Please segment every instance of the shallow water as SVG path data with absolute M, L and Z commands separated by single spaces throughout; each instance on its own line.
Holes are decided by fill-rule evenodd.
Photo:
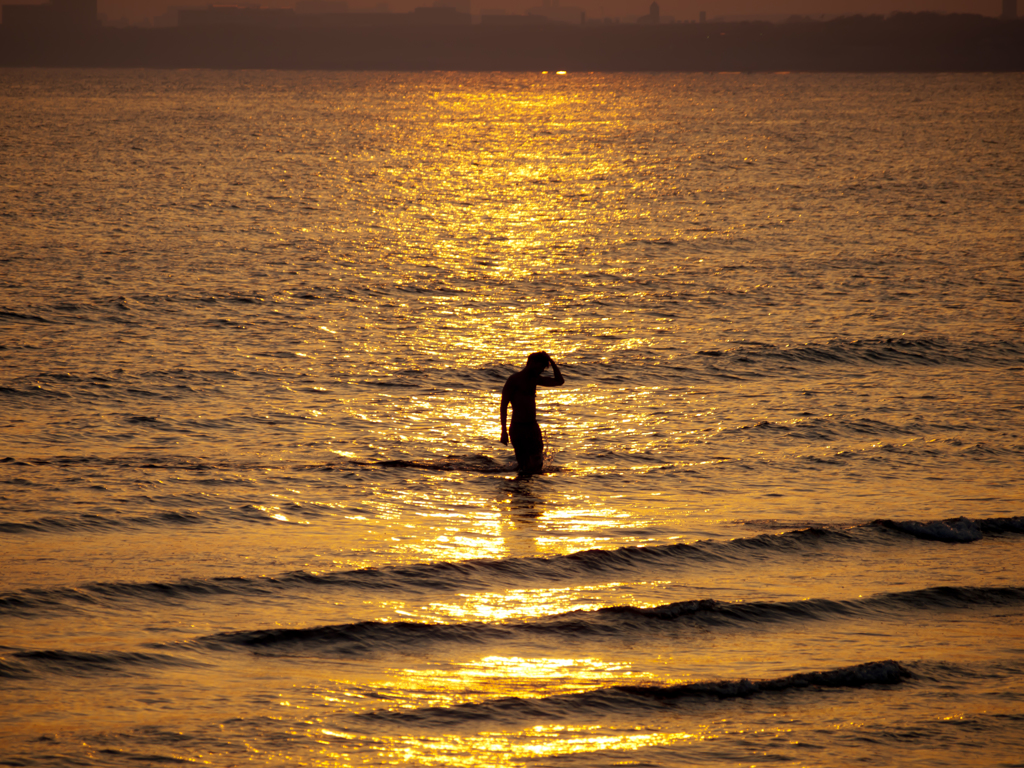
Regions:
M 784 761 L 812 765 L 1019 765 L 1024 746 L 1024 538 L 1024 248 L 1024 78 L 1018 75 L 499 75 L 4 70 L 0 75 L 0 431 L 0 760 L 9 765 L 123 765 L 182 759 L 220 765 L 684 765 Z M 518 478 L 511 451 L 498 443 L 500 386 L 538 348 L 559 361 L 568 383 L 538 394 L 548 452 L 545 474 Z

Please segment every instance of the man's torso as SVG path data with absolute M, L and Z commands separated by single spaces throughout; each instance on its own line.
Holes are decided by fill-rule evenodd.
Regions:
M 532 423 L 536 422 L 536 380 L 520 372 L 510 376 L 505 385 L 505 392 L 512 407 L 512 413 L 511 420 L 512 424 Z

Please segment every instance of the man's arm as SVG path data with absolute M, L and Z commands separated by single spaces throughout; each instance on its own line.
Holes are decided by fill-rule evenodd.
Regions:
M 500 409 L 501 430 L 500 443 L 507 445 L 509 441 L 507 429 L 507 411 L 510 400 L 509 391 L 509 385 L 507 381 L 503 388 L 502 393 Z
M 540 377 L 537 382 L 544 386 L 561 386 L 565 383 L 564 379 L 556 362 L 548 355 L 547 359 L 552 369 L 554 376 L 552 377 Z

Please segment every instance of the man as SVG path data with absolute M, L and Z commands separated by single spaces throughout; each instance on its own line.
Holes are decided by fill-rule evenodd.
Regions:
M 543 458 L 543 437 L 536 419 L 536 386 L 563 386 L 564 379 L 556 363 L 545 351 L 530 353 L 525 368 L 509 377 L 503 387 L 500 410 L 501 422 L 501 442 L 506 445 L 511 441 L 521 473 L 537 473 L 542 470 Z M 507 428 L 507 410 L 510 403 L 513 409 L 511 427 Z M 550 363 L 554 377 L 546 377 L 541 375 Z

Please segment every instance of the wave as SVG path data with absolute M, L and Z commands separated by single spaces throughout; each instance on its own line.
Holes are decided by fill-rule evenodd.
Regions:
M 463 456 L 453 456 L 439 460 L 384 460 L 372 462 L 353 460 L 346 463 L 350 465 L 360 467 L 383 468 L 410 468 L 441 472 L 469 472 L 489 474 L 504 474 L 515 470 L 515 464 L 499 462 L 492 457 L 483 455 Z M 327 469 L 335 469 L 335 466 L 317 467 Z
M 877 520 L 872 524 L 879 528 L 907 535 L 917 539 L 946 542 L 965 543 L 976 541 L 982 538 L 983 534 L 979 527 L 972 521 L 964 518 L 958 520 L 923 523 L 912 521 Z
M 828 670 L 798 673 L 784 677 L 762 680 L 737 679 L 670 685 L 615 685 L 584 692 L 528 699 L 509 697 L 443 707 L 389 710 L 377 710 L 359 715 L 357 719 L 370 724 L 385 723 L 428 726 L 454 725 L 483 720 L 519 720 L 528 719 L 559 720 L 606 715 L 634 718 L 646 713 L 689 704 L 703 705 L 708 703 L 744 699 L 766 694 L 787 694 L 836 688 L 860 688 L 897 685 L 915 676 L 910 669 L 894 660 L 870 662 Z
M 151 457 L 93 456 L 65 455 L 44 458 L 38 457 L 25 457 L 18 459 L 7 457 L 0 460 L 4 463 L 12 463 L 19 466 L 45 466 L 68 467 L 96 465 L 124 468 L 166 469 L 176 471 L 201 471 L 219 469 L 231 471 L 238 470 L 256 470 L 277 468 L 269 464 L 256 462 L 230 462 L 206 460 L 185 456 L 161 455 Z M 132 418 L 148 418 L 146 417 L 128 417 Z
M 145 515 L 128 515 L 120 517 L 111 517 L 94 514 L 87 514 L 59 517 L 49 516 L 37 518 L 24 522 L 0 522 L 0 532 L 13 534 L 22 533 L 58 533 L 91 530 L 105 530 L 122 529 L 127 527 L 140 528 L 171 525 L 176 526 L 199 524 L 207 522 L 209 517 L 200 513 L 181 511 L 172 511 Z
M 155 600 L 177 601 L 223 596 L 257 596 L 300 590 L 350 589 L 393 592 L 424 590 L 470 591 L 522 586 L 529 583 L 580 582 L 670 568 L 733 562 L 744 559 L 744 551 L 801 548 L 848 537 L 844 532 L 815 528 L 723 542 L 626 547 L 613 550 L 590 550 L 543 558 L 485 559 L 393 566 L 324 573 L 297 571 L 274 576 L 189 579 L 172 582 L 112 582 L 85 584 L 74 588 L 29 589 L 0 595 L 0 615 L 7 613 L 29 614 L 38 611 L 68 609 L 99 603 L 110 605 Z
M 53 322 L 53 321 L 41 315 L 35 314 L 29 314 L 9 309 L 0 309 L 0 321 L 25 321 L 35 323 L 41 323 L 48 324 Z
M 974 520 L 963 517 L 941 521 L 922 522 L 881 519 L 871 522 L 869 526 L 922 540 L 952 543 L 969 543 L 980 540 L 986 535 L 1017 534 L 1024 534 L 1024 517 L 1012 517 Z
M 1018 606 L 1024 603 L 1024 588 L 986 588 L 940 587 L 847 600 L 816 599 L 787 602 L 726 603 L 710 599 L 680 602 L 649 607 L 615 606 L 591 610 L 579 610 L 542 618 L 498 623 L 472 622 L 441 624 L 403 621 L 395 622 L 365 621 L 348 624 L 303 628 L 279 628 L 218 633 L 195 640 L 200 646 L 215 650 L 238 648 L 269 655 L 315 655 L 370 656 L 385 653 L 407 653 L 410 648 L 442 644 L 494 644 L 539 643 L 556 646 L 613 638 L 617 643 L 632 636 L 643 637 L 660 630 L 689 629 L 703 631 L 722 628 L 741 630 L 785 623 L 830 621 L 848 619 L 902 620 L 911 612 L 964 610 L 985 607 Z
M 0 457 L 0 464 L 29 467 L 67 467 L 90 466 L 111 467 L 119 469 L 160 469 L 172 471 L 210 471 L 241 472 L 282 469 L 297 472 L 333 472 L 349 470 L 384 470 L 398 468 L 418 469 L 435 472 L 468 472 L 486 474 L 505 474 L 516 471 L 515 464 L 509 461 L 499 461 L 492 456 L 481 454 L 450 455 L 442 459 L 399 459 L 374 461 L 347 459 L 308 464 L 289 462 L 228 461 L 181 456 L 97 456 L 13 457 Z M 59 517 L 39 518 L 37 525 L 24 525 L 11 531 L 23 529 L 54 530 L 63 527 Z M 155 416 L 125 416 L 126 423 L 162 426 L 165 421 Z M 103 525 L 134 524 L 142 521 L 141 517 L 109 518 Z M 49 394 L 58 397 L 69 397 L 63 394 L 37 388 L 32 391 L 36 396 Z M 0 386 L 0 396 L 12 390 Z M 167 517 L 167 523 L 177 523 L 173 517 Z M 75 527 L 80 524 L 68 522 L 67 527 Z
M 36 650 L 32 651 L 16 651 L 0 656 L 0 679 L 23 679 L 36 677 L 42 674 L 54 674 L 79 677 L 113 674 L 143 674 L 163 668 L 180 666 L 199 667 L 207 666 L 201 662 L 167 654 L 117 651 L 103 652 L 84 652 L 60 650 Z
M 794 439 L 827 440 L 845 437 L 870 438 L 881 436 L 902 435 L 908 436 L 923 433 L 923 428 L 902 426 L 868 418 L 807 417 L 783 422 L 765 420 L 752 424 L 730 428 L 725 432 L 759 432 L 778 433 Z
M 52 397 L 71 398 L 83 404 L 111 402 L 133 407 L 146 400 L 177 401 L 201 392 L 218 396 L 220 387 L 226 382 L 256 378 L 261 375 L 258 369 L 244 373 L 230 369 L 200 369 L 190 370 L 181 368 L 172 370 L 151 370 L 128 374 L 106 376 L 69 373 L 39 372 L 29 376 L 23 376 L 7 381 L 0 389 L 0 396 L 13 400 L 35 398 L 45 395 Z M 168 420 L 166 424 L 174 424 L 174 420 Z M 164 419 L 157 422 L 163 425 Z
M 487 591 L 530 584 L 588 583 L 609 578 L 635 577 L 695 567 L 727 566 L 737 568 L 756 565 L 768 554 L 785 557 L 793 553 L 829 550 L 840 551 L 858 546 L 897 545 L 910 538 L 945 544 L 970 544 L 985 536 L 1024 535 L 1024 516 L 970 520 L 966 518 L 922 522 L 881 519 L 849 528 L 815 527 L 720 541 L 585 550 L 562 556 L 448 561 L 322 573 L 295 571 L 274 576 L 189 579 L 172 582 L 111 582 L 84 584 L 74 588 L 31 589 L 0 594 L 0 615 L 70 610 L 96 604 L 111 606 L 152 600 L 177 602 L 223 596 L 251 597 L 304 590 L 317 592 L 340 589 L 398 593 L 428 589 L 438 591 Z M 47 518 L 37 522 L 0 524 L 0 531 L 22 531 L 62 525 Z M 187 515 L 175 524 L 202 522 L 197 515 Z M 106 525 L 110 521 L 100 520 L 96 525 Z
M 17 388 L 19 387 L 0 386 L 0 398 L 18 400 L 23 398 L 34 399 L 44 398 L 49 399 L 59 398 L 60 399 L 67 399 L 72 396 L 60 391 L 46 388 L 39 384 L 35 383 L 26 387 Z
M 796 346 L 758 345 L 699 350 L 696 355 L 715 359 L 713 365 L 717 366 L 721 363 L 740 364 L 780 364 L 789 367 L 824 364 L 925 365 L 1019 365 L 1024 362 L 1024 343 L 1009 340 L 976 342 L 971 344 L 955 343 L 943 338 L 917 338 L 898 337 L 857 340 L 835 339 L 825 343 L 812 343 Z
M 930 366 L 1015 368 L 1024 365 L 1024 342 L 1014 339 L 988 339 L 969 341 L 923 337 L 881 337 L 862 339 L 837 339 L 793 345 L 784 345 L 743 340 L 729 341 L 720 347 L 679 349 L 657 354 L 645 349 L 621 350 L 611 357 L 578 360 L 573 379 L 595 378 L 605 383 L 622 383 L 631 369 L 640 369 L 645 380 L 677 382 L 681 375 L 692 381 L 719 382 L 723 380 L 742 381 L 827 366 L 913 367 Z
M 61 322 L 46 318 L 45 313 L 71 316 L 60 320 L 89 321 L 96 317 L 109 321 L 117 318 L 110 315 L 111 310 L 120 313 L 138 311 L 164 312 L 168 306 L 183 305 L 254 305 L 258 306 L 278 301 L 279 294 L 260 294 L 236 291 L 232 292 L 195 294 L 189 293 L 139 293 L 128 296 L 115 296 L 97 297 L 95 301 L 81 300 L 61 300 L 42 307 L 34 308 L 40 314 L 30 314 L 10 308 L 0 308 L 0 319 L 27 320 L 38 322 Z M 326 297 L 304 293 L 295 297 L 304 300 L 316 299 L 321 300 Z

